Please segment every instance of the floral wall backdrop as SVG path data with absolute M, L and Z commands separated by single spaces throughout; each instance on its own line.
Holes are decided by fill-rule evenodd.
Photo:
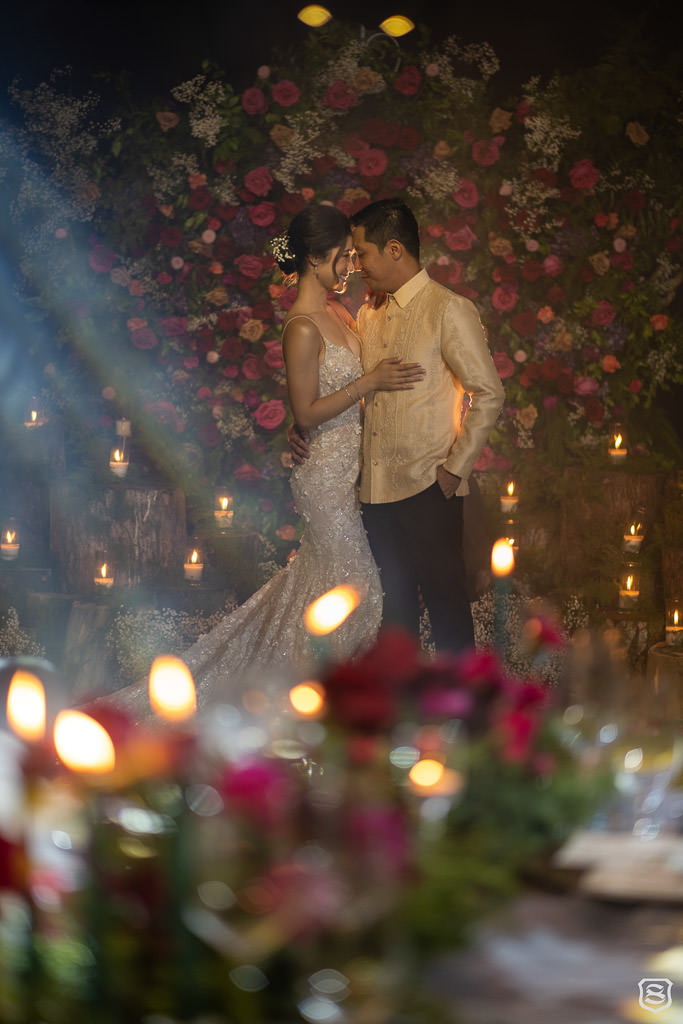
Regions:
M 185 488 L 198 510 L 217 479 L 230 482 L 242 524 L 263 534 L 269 555 L 282 562 L 299 530 L 288 487 L 286 430 L 289 422 L 280 338 L 280 322 L 296 295 L 283 286 L 268 243 L 307 202 L 328 202 L 350 213 L 372 200 L 399 193 L 413 207 L 422 227 L 423 262 L 433 278 L 476 302 L 506 391 L 505 408 L 476 469 L 493 475 L 511 472 L 545 487 L 567 467 L 604 460 L 610 424 L 623 421 L 645 468 L 670 468 L 678 457 L 674 433 L 657 407 L 662 391 L 682 381 L 676 294 L 681 282 L 681 83 L 651 68 L 637 69 L 618 51 L 595 69 L 543 82 L 533 77 L 506 101 L 492 99 L 497 60 L 489 45 L 447 40 L 366 41 L 354 26 L 338 24 L 257 70 L 253 85 L 238 94 L 224 73 L 207 66 L 157 101 L 138 105 L 121 83 L 106 81 L 97 94 L 73 95 L 62 72 L 34 89 L 11 92 L 20 120 L 0 135 L 0 176 L 12 215 L 3 244 L 22 271 L 15 286 L 29 316 L 10 327 L 29 356 L 36 383 L 63 414 L 68 444 L 79 462 L 95 465 L 120 416 L 129 417 L 148 464 Z M 353 311 L 363 298 L 357 280 L 345 301 Z

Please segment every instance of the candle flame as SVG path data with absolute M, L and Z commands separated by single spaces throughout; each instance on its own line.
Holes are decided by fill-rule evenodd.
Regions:
M 100 570 L 100 574 L 102 578 L 106 578 L 108 575 L 108 567 L 107 562 L 103 563 Z
M 298 713 L 307 716 L 314 716 L 318 714 L 324 706 L 324 692 L 321 686 L 317 682 L 307 681 L 293 687 L 289 692 L 289 699 L 292 706 Z
M 10 530 L 8 529 L 5 535 L 6 543 L 11 544 L 15 542 L 16 535 L 16 531 Z
M 31 422 L 33 423 L 37 422 L 38 414 L 36 410 L 31 410 L 30 414 Z
M 55 749 L 61 761 L 72 771 L 101 774 L 110 772 L 115 768 L 116 758 L 114 744 L 109 734 L 100 723 L 83 712 L 68 710 L 59 713 L 55 722 L 54 733 Z
M 633 586 L 634 578 L 632 575 L 628 575 L 626 580 L 626 584 L 625 589 L 628 590 L 632 590 Z
M 493 546 L 491 554 L 491 566 L 493 573 L 497 576 L 507 576 L 514 569 L 515 563 L 515 557 L 512 545 L 507 538 L 500 538 Z
M 444 765 L 438 761 L 427 758 L 419 761 L 412 767 L 409 773 L 409 778 L 413 784 L 422 788 L 430 788 L 437 785 L 442 779 L 444 775 Z
M 617 433 L 614 437 L 614 448 L 618 449 L 621 447 L 623 440 L 622 433 Z
M 507 492 L 509 496 L 513 496 L 515 488 L 515 484 L 514 481 L 510 481 L 507 485 Z
M 219 499 L 220 503 L 220 508 L 224 511 L 228 510 L 232 499 L 228 496 L 224 496 Z
M 113 451 L 112 456 L 112 461 L 119 462 L 123 461 L 123 454 L 118 448 Z
M 360 595 L 355 588 L 345 585 L 340 585 L 322 595 L 308 606 L 304 615 L 305 625 L 309 632 L 319 636 L 325 635 L 333 631 L 340 626 L 358 605 L 360 601 Z
M 12 677 L 7 695 L 7 720 L 14 732 L 27 742 L 36 742 L 44 736 L 46 720 L 46 703 L 44 687 L 39 679 L 31 673 L 24 670 L 17 670 Z
M 196 710 L 196 692 L 192 675 L 186 664 L 175 656 L 160 656 L 155 659 L 151 667 L 149 677 L 149 690 L 150 702 L 154 711 L 161 717 L 171 721 L 180 721 L 192 716 Z
M 192 553 L 190 560 L 191 563 L 196 564 L 198 561 L 198 552 L 195 548 Z
M 673 622 L 674 626 L 678 626 L 679 622 L 679 614 L 678 609 L 675 609 L 673 615 Z

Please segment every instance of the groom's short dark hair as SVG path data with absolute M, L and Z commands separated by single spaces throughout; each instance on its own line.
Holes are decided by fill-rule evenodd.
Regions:
M 383 199 L 368 205 L 350 217 L 352 227 L 363 227 L 365 231 L 365 238 L 382 250 L 391 239 L 395 239 L 401 243 L 409 254 L 419 261 L 420 251 L 419 228 L 412 210 L 400 199 Z

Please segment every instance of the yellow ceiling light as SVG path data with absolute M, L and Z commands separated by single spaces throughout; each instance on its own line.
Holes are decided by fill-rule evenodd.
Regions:
M 331 12 L 326 8 L 320 5 L 312 4 L 301 9 L 297 14 L 297 18 L 309 27 L 318 28 L 324 26 L 332 17 Z
M 393 15 L 384 20 L 380 25 L 379 28 L 388 35 L 395 38 L 400 37 L 412 31 L 415 27 L 414 23 L 407 17 L 402 15 Z

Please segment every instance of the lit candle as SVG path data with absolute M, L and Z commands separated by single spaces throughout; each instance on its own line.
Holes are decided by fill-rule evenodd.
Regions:
M 114 582 L 113 576 L 111 573 L 111 567 L 108 562 L 104 561 L 97 572 L 94 577 L 94 582 L 97 587 L 104 589 L 112 589 Z
M 627 609 L 632 607 L 638 603 L 639 597 L 639 578 L 634 564 L 628 564 L 622 575 L 619 593 L 619 607 L 623 609 Z
M 626 533 L 623 536 L 623 550 L 629 553 L 638 554 L 644 538 L 643 524 L 635 519 L 629 526 Z
M 609 450 L 609 456 L 611 461 L 615 463 L 621 463 L 627 456 L 628 450 L 625 444 L 625 438 L 621 427 L 615 427 L 611 437 L 611 442 Z
M 513 547 L 506 538 L 500 538 L 493 546 L 491 554 L 491 569 L 496 578 L 494 601 L 494 630 L 495 644 L 499 651 L 503 650 L 505 642 L 506 606 L 507 599 L 510 589 L 509 577 L 515 567 L 515 553 Z
M 16 527 L 10 525 L 3 529 L 0 542 L 0 553 L 3 560 L 15 560 L 18 556 L 20 549 L 18 534 Z
M 304 622 L 308 631 L 316 636 L 324 636 L 332 632 L 340 626 L 358 605 L 360 600 L 360 594 L 354 587 L 346 585 L 340 585 L 327 592 L 310 604 L 304 613 Z
M 120 478 L 124 478 L 128 470 L 129 462 L 128 454 L 124 443 L 113 447 L 110 456 L 109 466 L 111 471 Z
M 227 529 L 231 527 L 234 515 L 234 511 L 232 507 L 232 496 L 223 492 L 219 492 L 216 497 L 216 502 L 214 510 L 214 519 L 221 529 Z
M 665 640 L 667 645 L 679 647 L 683 645 L 683 621 L 682 606 L 680 601 L 675 600 L 668 603 L 666 612 Z
M 173 656 L 158 656 L 151 666 L 149 677 L 149 690 L 150 704 L 157 715 L 170 722 L 179 722 L 191 717 L 196 712 L 196 691 L 190 670 L 182 660 Z
M 202 576 L 204 566 L 198 549 L 194 548 L 187 558 L 184 564 L 184 574 L 186 579 L 193 582 L 198 582 Z
M 47 422 L 47 418 L 40 404 L 36 398 L 32 398 L 28 406 L 24 415 L 24 426 L 28 429 L 36 428 L 42 426 Z
M 518 498 L 515 494 L 515 484 L 513 480 L 511 480 L 507 483 L 505 493 L 501 496 L 500 501 L 501 511 L 508 514 L 512 512 L 516 509 L 518 502 Z

